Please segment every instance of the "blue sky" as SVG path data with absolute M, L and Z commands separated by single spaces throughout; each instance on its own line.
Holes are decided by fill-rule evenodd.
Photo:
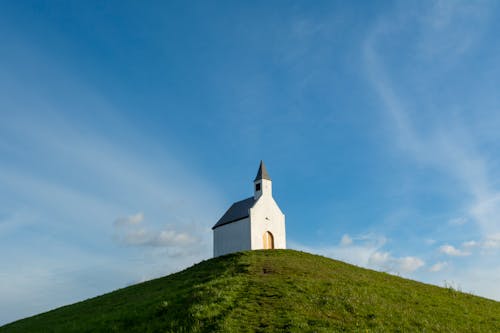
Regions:
M 303 250 L 438 285 L 447 285 L 500 301 L 500 57 L 500 8 L 496 1 L 346 2 L 183 2 L 1 1 L 0 12 L 0 240 L 0 324 L 182 269 L 211 256 L 211 227 L 231 203 L 250 196 L 259 161 L 263 158 L 273 179 L 274 195 L 286 217 L 288 247 Z

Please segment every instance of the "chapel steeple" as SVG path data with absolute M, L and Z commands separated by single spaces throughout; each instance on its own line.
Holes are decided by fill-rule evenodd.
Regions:
M 264 163 L 261 159 L 259 167 L 258 172 L 254 180 L 254 182 L 263 179 L 271 180 Z
M 259 199 L 261 195 L 267 194 L 272 195 L 272 181 L 269 175 L 265 166 L 264 162 L 261 160 L 257 174 L 254 180 L 254 200 L 258 200 Z

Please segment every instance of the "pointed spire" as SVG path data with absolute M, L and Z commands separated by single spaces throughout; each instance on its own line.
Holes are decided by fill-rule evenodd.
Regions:
M 259 168 L 255 180 L 254 178 L 254 182 L 258 180 L 264 179 L 271 180 L 263 161 L 261 159 Z

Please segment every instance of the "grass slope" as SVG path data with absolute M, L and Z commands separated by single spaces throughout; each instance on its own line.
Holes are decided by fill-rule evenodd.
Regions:
M 125 288 L 91 299 L 12 323 L 0 328 L 0 332 L 329 332 L 344 331 L 367 332 L 408 331 L 429 332 L 500 332 L 500 303 L 453 290 L 429 285 L 361 268 L 319 256 L 290 250 L 243 252 L 205 261 L 178 273 Z

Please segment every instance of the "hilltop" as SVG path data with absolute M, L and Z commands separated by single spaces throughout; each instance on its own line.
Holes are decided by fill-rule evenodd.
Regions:
M 348 331 L 378 332 L 397 331 L 482 332 L 500 332 L 500 303 L 447 288 L 442 288 L 358 267 L 316 255 L 290 250 L 267 250 L 242 252 L 204 261 L 178 273 L 125 288 L 97 297 L 50 311 L 0 327 L 0 332 L 325 332 Z

